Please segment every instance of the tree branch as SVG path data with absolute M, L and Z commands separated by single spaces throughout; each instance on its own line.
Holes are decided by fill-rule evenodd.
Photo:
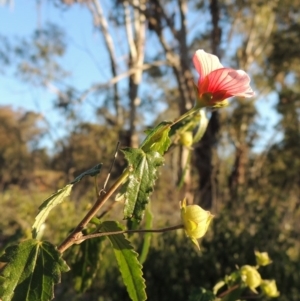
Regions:
M 117 77 L 117 65 L 115 55 L 114 45 L 113 40 L 109 32 L 108 28 L 108 24 L 106 19 L 104 16 L 101 5 L 99 0 L 90 0 L 92 1 L 86 3 L 91 12 L 93 16 L 95 25 L 100 27 L 101 30 L 104 37 L 105 42 L 107 50 L 109 55 L 111 67 L 111 70 L 113 77 Z M 120 104 L 120 100 L 117 84 L 113 85 L 114 95 L 114 104 L 116 112 L 116 120 L 119 125 L 121 118 L 122 120 Z
M 127 71 L 114 77 L 107 82 L 93 85 L 88 89 L 79 97 L 79 101 L 83 101 L 90 93 L 97 91 L 101 89 L 104 89 L 116 84 L 116 83 L 125 78 L 135 73 L 137 69 L 140 69 L 144 71 L 156 66 L 162 66 L 167 65 L 169 64 L 165 61 L 156 61 L 151 63 L 140 65 L 142 66 L 133 67 Z

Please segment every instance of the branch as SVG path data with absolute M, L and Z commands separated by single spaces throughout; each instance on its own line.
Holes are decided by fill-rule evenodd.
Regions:
M 178 38 L 179 44 L 182 49 L 181 53 L 185 53 L 187 57 L 187 54 L 188 56 L 186 37 L 187 38 L 186 22 L 187 6 L 186 0 L 178 0 L 178 4 L 180 9 L 180 15 L 181 27 L 178 34 Z
M 103 34 L 106 46 L 110 59 L 111 66 L 111 70 L 113 77 L 117 77 L 117 70 L 116 72 L 117 67 L 114 47 L 113 40 L 110 34 L 108 29 L 108 25 L 107 21 L 104 16 L 103 13 L 100 3 L 98 0 L 92 0 L 89 2 L 87 2 L 87 5 L 93 15 L 95 24 L 99 26 Z M 114 102 L 116 113 L 117 118 L 117 122 L 121 117 L 120 115 L 121 113 L 120 109 L 119 96 L 118 92 L 117 85 L 114 85 Z
M 231 292 L 239 288 L 239 285 L 235 285 L 229 288 L 225 291 L 217 296 L 217 298 L 222 298 L 227 295 Z
M 131 230 L 124 230 L 109 232 L 101 232 L 93 234 L 82 236 L 75 240 L 79 243 L 80 243 L 88 239 L 90 239 L 98 237 L 114 235 L 120 234 L 133 233 L 161 233 L 179 229 L 183 229 L 185 227 L 182 225 L 178 225 L 174 226 L 160 229 L 151 229 Z
M 127 37 L 130 54 L 132 59 L 135 59 L 137 56 L 137 51 L 132 32 L 132 23 L 130 15 L 130 11 L 128 3 L 128 1 L 123 1 L 124 12 L 125 26 Z
M 107 82 L 93 85 L 88 89 L 79 97 L 79 101 L 81 102 L 91 93 L 95 91 L 97 91 L 101 89 L 107 88 L 115 84 L 121 80 L 135 73 L 138 69 L 144 70 L 144 71 L 156 66 L 164 66 L 169 64 L 165 61 L 156 61 L 148 64 L 144 64 L 140 66 L 134 67 L 125 72 L 114 77 Z
M 129 174 L 129 170 L 127 168 L 124 172 L 104 195 L 100 194 L 94 205 L 75 228 L 61 244 L 58 248 L 58 251 L 62 253 L 76 242 L 81 236 L 81 231 L 85 228 L 92 218 L 96 215 L 99 210 L 104 204 L 112 195 L 126 180 Z

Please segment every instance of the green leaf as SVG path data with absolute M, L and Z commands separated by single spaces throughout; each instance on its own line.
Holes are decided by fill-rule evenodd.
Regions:
M 21 242 L 20 244 L 8 247 L 5 253 L 0 259 L 1 262 L 7 262 L 7 263 L 1 272 L 0 299 L 3 301 L 46 301 L 54 299 L 54 285 L 60 282 L 61 276 L 61 272 L 66 272 L 70 269 L 61 257 L 61 255 L 57 248 L 48 242 L 43 242 L 33 239 L 32 239 Z
M 153 235 L 152 233 L 148 232 L 149 233 L 145 233 L 143 237 L 143 244 L 142 249 L 140 253 L 139 260 L 142 265 L 144 263 L 146 259 L 150 248 L 152 235 Z M 152 227 L 153 216 L 151 212 L 151 211 L 149 204 L 145 212 L 145 229 L 151 229 Z
M 146 153 L 140 149 L 136 149 L 128 148 L 122 150 L 124 154 L 130 168 L 130 173 L 127 181 L 121 190 L 120 194 L 116 199 L 121 199 L 125 201 L 124 214 L 124 218 L 134 219 L 139 222 L 142 218 L 145 207 L 149 200 L 150 193 L 153 191 L 153 187 L 157 178 L 157 168 L 163 164 L 164 159 L 158 152 L 154 151 L 150 151 Z
M 96 176 L 100 172 L 102 165 L 102 163 L 101 163 L 84 172 L 74 179 L 71 183 L 67 185 L 63 188 L 59 190 L 55 193 L 45 200 L 39 208 L 39 212 L 35 219 L 35 221 L 32 227 L 32 234 L 33 238 L 37 238 L 39 234 L 41 227 L 45 221 L 49 214 L 52 209 L 59 204 L 64 201 L 64 199 L 70 195 L 73 185 L 77 183 L 82 180 L 83 177 L 88 176 Z
M 73 184 L 68 184 L 63 188 L 59 190 L 55 193 L 45 200 L 39 208 L 39 212 L 35 219 L 35 221 L 32 227 L 32 234 L 33 238 L 37 238 L 38 235 L 42 225 L 45 221 L 48 215 L 53 208 L 62 202 L 65 198 L 69 196 L 73 186 Z
M 97 274 L 97 270 L 99 269 L 100 265 L 100 256 L 101 244 L 104 239 L 103 237 L 99 237 L 101 238 L 89 239 L 84 241 L 79 245 L 77 246 L 75 251 L 76 253 L 75 257 L 71 266 L 71 271 L 73 275 L 75 290 L 80 292 L 84 292 L 92 286 L 93 281 Z
M 163 121 L 154 128 L 146 132 L 147 136 L 143 142 L 140 148 L 144 151 L 147 152 L 151 151 L 155 151 L 162 155 L 167 151 L 171 143 L 171 141 L 169 137 L 169 130 L 170 132 L 172 122 L 164 121 Z
M 107 235 L 113 247 L 115 256 L 116 257 L 121 274 L 128 293 L 132 301 L 142 301 L 147 299 L 145 288 L 145 282 L 142 271 L 142 266 L 138 260 L 138 255 L 133 249 L 130 243 L 123 234 Z M 119 231 L 123 229 L 115 222 L 107 221 L 101 224 L 100 230 L 104 232 L 110 232 Z
M 74 184 L 82 180 L 83 177 L 88 176 L 94 177 L 95 176 L 100 173 L 101 169 L 103 164 L 101 163 L 99 164 L 98 164 L 92 168 L 84 172 L 75 178 L 70 184 Z

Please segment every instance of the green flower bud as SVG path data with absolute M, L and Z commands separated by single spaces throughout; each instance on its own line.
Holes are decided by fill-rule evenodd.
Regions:
M 255 254 L 257 265 L 261 266 L 265 266 L 272 263 L 272 262 L 267 252 L 263 252 L 255 251 Z
M 280 293 L 279 292 L 277 289 L 276 283 L 275 280 L 263 280 L 261 284 L 261 289 L 264 295 L 269 296 L 267 297 L 273 298 L 278 297 Z
M 186 206 L 186 199 L 184 199 L 181 203 L 181 216 L 183 223 L 185 231 L 188 237 L 190 237 L 194 244 L 200 249 L 199 244 L 197 240 L 198 239 L 204 236 L 213 217 L 213 215 L 208 211 L 203 210 L 200 206 L 196 205 L 190 205 Z
M 247 265 L 244 266 L 240 268 L 242 278 L 245 283 L 253 292 L 257 293 L 256 289 L 261 283 L 261 277 L 259 273 L 256 269 L 257 268 Z
M 184 132 L 180 134 L 180 138 L 179 140 L 180 144 L 185 145 L 183 146 L 190 147 L 193 143 L 193 133 L 191 131 L 188 131 Z

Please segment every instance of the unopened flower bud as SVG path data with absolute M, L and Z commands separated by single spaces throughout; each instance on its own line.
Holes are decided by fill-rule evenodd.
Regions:
M 255 254 L 257 265 L 261 266 L 265 266 L 272 263 L 272 262 L 267 252 L 263 252 L 255 251 Z
M 193 133 L 191 131 L 187 131 L 182 133 L 181 132 L 179 142 L 183 145 L 187 147 L 190 147 L 193 143 Z
M 194 244 L 200 249 L 199 244 L 197 240 L 198 239 L 204 236 L 213 217 L 213 215 L 208 211 L 203 210 L 200 206 L 196 205 L 190 205 L 186 206 L 186 199 L 184 199 L 181 203 L 181 216 L 183 223 L 185 231 L 188 237 L 190 237 Z
M 257 293 L 256 289 L 261 283 L 261 277 L 259 273 L 256 269 L 257 268 L 247 265 L 245 265 L 240 269 L 242 277 L 242 278 L 245 283 L 253 292 Z
M 279 292 L 277 289 L 276 283 L 275 280 L 263 280 L 261 284 L 261 289 L 264 295 L 269 296 L 267 297 L 273 298 L 278 297 L 280 293 Z

